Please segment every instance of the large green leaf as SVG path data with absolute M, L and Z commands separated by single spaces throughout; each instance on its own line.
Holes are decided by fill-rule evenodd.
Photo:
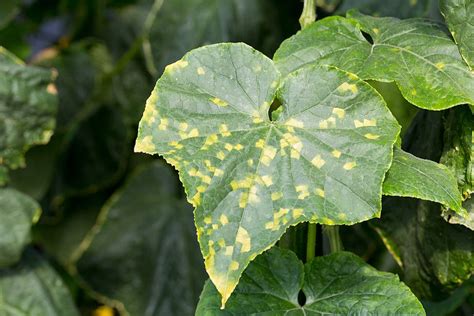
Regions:
M 392 148 L 400 129 L 379 95 L 370 86 L 351 74 L 327 67 L 308 67 L 289 76 L 282 81 L 271 60 L 244 44 L 217 44 L 194 50 L 177 62 L 168 66 L 148 101 L 140 126 L 135 150 L 154 154 L 158 153 L 178 169 L 189 200 L 196 208 L 195 217 L 200 245 L 210 277 L 221 293 L 225 302 L 235 287 L 243 270 L 254 257 L 275 243 L 289 226 L 305 221 L 333 224 L 351 224 L 379 216 L 382 180 L 392 160 Z M 282 104 L 282 110 L 277 120 L 269 120 L 269 107 L 276 97 Z
M 474 171 L 474 116 L 467 106 L 462 106 L 452 110 L 447 114 L 445 126 L 443 154 L 441 158 L 441 162 L 450 168 L 456 176 L 459 188 L 465 200 L 464 205 L 468 212 L 468 216 L 461 216 L 446 208 L 443 209 L 443 215 L 448 222 L 453 223 L 462 224 L 474 230 L 474 204 L 471 198 L 470 198 L 474 188 L 474 178 L 473 180 Z
M 399 281 L 398 276 L 388 273 L 378 271 L 350 252 L 341 252 L 322 257 L 317 257 L 304 266 L 292 252 L 275 247 L 256 258 L 245 271 L 235 293 L 231 296 L 225 309 L 221 311 L 219 295 L 212 283 L 207 282 L 202 293 L 196 315 L 200 316 L 205 315 L 316 315 L 334 314 L 341 315 L 425 315 L 422 305 L 405 285 Z M 301 290 L 305 296 L 305 303 L 301 306 L 298 299 Z
M 466 215 L 465 211 L 462 207 L 462 198 L 458 188 L 456 179 L 446 166 L 431 161 L 418 158 L 396 147 L 395 146 L 393 162 L 387 174 L 383 186 L 383 195 L 395 196 L 412 197 L 437 202 L 449 207 L 459 213 Z
M 192 209 L 184 200 L 178 199 L 178 180 L 169 167 L 160 162 L 154 162 L 135 173 L 124 187 L 113 196 L 100 213 L 98 222 L 81 246 L 85 251 L 77 263 L 77 268 L 80 275 L 94 291 L 98 292 L 107 302 L 132 315 L 193 315 L 204 280 L 205 273 L 195 236 L 192 218 Z
M 80 316 L 68 290 L 60 278 L 47 261 L 34 251 L 30 249 L 26 251 L 20 263 L 8 269 L 0 269 L 0 315 L 6 316 Z
M 358 9 L 363 13 L 375 16 L 391 16 L 401 18 L 421 17 L 427 15 L 430 4 L 433 0 L 403 0 L 391 1 L 369 0 L 343 0 L 341 5 L 337 9 L 337 13 L 344 13 L 352 9 Z
M 469 68 L 474 69 L 474 1 L 470 0 L 440 0 L 440 9 L 445 18 L 447 24 L 451 33 L 459 47 L 460 51 L 466 62 L 471 67 Z
M 456 45 L 440 27 L 428 21 L 417 19 L 400 20 L 395 18 L 377 18 L 363 15 L 357 12 L 351 11 L 347 18 L 339 17 L 331 17 L 318 21 L 282 43 L 275 55 L 274 59 L 279 70 L 286 74 L 309 63 L 328 64 L 356 74 L 363 79 L 371 79 L 379 81 L 395 81 L 406 99 L 418 107 L 434 110 L 440 110 L 464 103 L 474 104 L 474 75 L 464 63 Z M 372 39 L 373 44 L 366 40 L 362 32 L 366 32 Z
M 0 136 L 0 181 L 0 185 L 5 184 L 7 168 L 15 169 L 24 165 L 24 154 L 29 147 L 36 144 L 43 144 L 48 142 L 53 132 L 55 121 L 54 121 L 57 103 L 55 86 L 52 82 L 55 76 L 53 72 L 43 69 L 24 65 L 21 61 L 0 46 Z
M 0 268 L 11 265 L 19 260 L 25 246 L 29 243 L 31 238 L 30 233 L 31 227 L 39 218 L 41 210 L 37 202 L 32 199 L 28 196 L 13 189 L 5 188 L 0 190 Z

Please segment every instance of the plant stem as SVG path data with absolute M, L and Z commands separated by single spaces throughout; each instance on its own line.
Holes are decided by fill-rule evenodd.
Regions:
M 309 223 L 308 222 L 307 241 L 306 258 L 306 262 L 308 262 L 314 258 L 315 256 L 316 242 L 317 228 L 317 224 Z
M 338 252 L 343 250 L 343 247 L 341 239 L 339 233 L 339 226 L 331 226 L 325 225 L 324 227 L 324 231 L 329 240 L 330 247 L 330 251 L 331 253 Z
M 301 29 L 304 29 L 316 20 L 316 0 L 304 0 L 304 5 L 302 13 L 299 19 L 299 22 L 301 26 Z

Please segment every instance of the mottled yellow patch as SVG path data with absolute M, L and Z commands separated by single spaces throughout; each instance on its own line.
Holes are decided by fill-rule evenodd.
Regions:
M 239 266 L 239 263 L 236 261 L 232 261 L 229 266 L 229 268 L 231 271 L 235 271 L 238 270 Z
M 411 91 L 411 95 L 415 96 L 416 94 L 417 96 L 417 92 L 416 89 L 412 89 Z
M 436 68 L 440 70 L 444 69 L 446 65 L 444 64 L 446 63 L 440 62 L 439 62 L 435 64 Z
M 135 145 L 134 151 L 136 152 L 140 152 L 151 153 L 156 151 L 156 148 L 154 144 L 153 143 L 153 139 L 151 135 L 147 135 L 141 139 L 138 139 Z
M 275 228 L 275 224 L 272 220 L 272 222 L 267 222 L 265 225 L 265 229 L 270 230 L 274 230 Z
M 190 203 L 194 206 L 196 207 L 200 205 L 201 201 L 201 196 L 200 192 L 198 192 L 191 198 Z
M 334 221 L 333 220 L 326 217 L 325 216 L 322 220 L 322 223 L 326 225 L 334 225 Z
M 316 188 L 314 192 L 315 192 L 315 194 L 319 196 L 324 198 L 325 196 L 325 191 L 319 188 Z
M 341 152 L 337 150 L 333 150 L 331 153 L 333 157 L 338 158 L 340 158 L 341 154 Z
M 197 192 L 202 192 L 200 193 L 205 192 L 206 188 L 205 186 L 201 185 L 196 188 Z
M 358 120 L 354 120 L 354 124 L 356 128 L 365 127 L 375 127 L 376 125 L 376 120 L 374 119 L 365 119 L 362 121 Z
M 304 123 L 303 122 L 293 118 L 291 118 L 287 121 L 286 121 L 285 125 L 291 126 L 299 128 L 303 128 L 304 127 Z
M 283 193 L 281 192 L 273 192 L 271 195 L 271 199 L 274 201 L 281 199 L 283 197 Z
M 340 119 L 344 118 L 345 114 L 345 110 L 340 108 L 333 108 L 332 113 L 334 114 Z
M 160 131 L 161 130 L 167 130 L 167 129 L 169 122 L 167 118 L 162 118 L 161 120 L 160 118 L 160 123 L 158 127 Z
M 202 75 L 204 75 L 206 73 L 204 68 L 202 67 L 198 67 L 197 70 L 197 74 L 201 76 Z
M 368 133 L 363 136 L 366 136 L 364 137 L 368 139 L 375 140 L 377 139 L 381 136 L 374 134 Z
M 165 71 L 172 72 L 178 69 L 182 69 L 187 67 L 189 63 L 187 61 L 183 60 L 180 60 L 176 62 L 167 66 L 166 67 Z
M 218 224 L 212 224 L 212 228 L 213 230 L 217 230 L 219 228 Z
M 303 209 L 299 208 L 297 208 L 292 210 L 292 215 L 293 219 L 296 219 L 303 215 Z
M 348 216 L 344 213 L 340 213 L 339 212 L 338 217 L 340 220 L 345 220 L 347 217 Z
M 343 167 L 345 170 L 349 170 L 353 169 L 356 165 L 356 162 L 348 162 L 344 164 Z
M 218 176 L 218 177 L 223 175 L 224 173 L 222 169 L 216 168 L 214 171 L 214 176 Z
M 308 197 L 309 195 L 308 186 L 306 185 L 299 185 L 295 187 L 296 192 L 299 193 L 298 198 L 299 199 L 304 199 Z
M 199 171 L 197 169 L 193 168 L 191 168 L 188 172 L 189 175 L 192 176 L 197 176 Z
M 239 151 L 243 149 L 244 147 L 244 146 L 240 144 L 236 144 L 234 147 L 234 149 L 238 150 Z
M 287 139 L 282 138 L 281 140 L 280 138 L 280 148 L 282 148 L 282 149 L 290 145 L 289 144 L 286 140 Z
M 207 224 L 211 224 L 212 222 L 212 218 L 209 216 L 208 216 L 204 218 L 204 223 Z
M 270 146 L 266 146 L 263 150 L 260 160 L 263 165 L 269 166 L 271 162 L 274 158 L 277 152 L 277 151 L 274 147 Z
M 277 81 L 273 81 L 271 84 L 271 88 L 276 88 L 278 84 L 278 82 Z
M 230 256 L 234 253 L 233 252 L 234 247 L 232 246 L 228 246 L 225 248 L 224 255 L 229 256 Z
M 218 136 L 216 134 L 212 134 L 207 137 L 203 146 L 204 149 L 206 149 L 210 146 L 218 142 Z
M 177 149 L 182 149 L 183 147 L 183 145 L 176 141 L 171 141 L 173 142 L 168 143 L 168 145 L 173 147 Z
M 260 139 L 255 143 L 255 147 L 258 148 L 264 148 L 265 142 L 265 140 L 264 139 Z
M 249 196 L 248 192 L 242 192 L 240 196 L 239 203 L 239 207 L 241 208 L 245 208 L 247 205 Z
M 242 246 L 240 251 L 243 253 L 248 252 L 250 251 L 251 247 L 251 239 L 247 231 L 247 230 L 240 226 L 238 229 L 236 237 L 236 242 L 241 244 Z
M 219 151 L 216 155 L 217 158 L 221 160 L 224 160 L 225 158 L 225 153 L 223 151 Z
M 328 122 L 325 120 L 323 120 L 319 122 L 319 128 L 322 129 L 327 129 L 328 127 Z
M 253 166 L 254 163 L 252 159 L 248 159 L 250 160 L 247 160 L 247 165 L 249 166 Z
M 374 34 L 378 35 L 380 31 L 378 28 L 374 28 L 371 30 L 375 33 Z
M 231 135 L 230 131 L 228 130 L 228 126 L 225 124 L 221 124 L 219 127 L 219 132 L 223 135 L 221 136 L 227 137 Z
M 230 151 L 234 149 L 234 146 L 232 144 L 226 143 L 224 146 L 224 148 L 228 151 Z
M 188 134 L 187 137 L 189 138 L 198 137 L 199 135 L 199 130 L 196 128 L 192 129 Z
M 261 177 L 262 180 L 265 186 L 269 187 L 270 186 L 273 184 L 272 179 L 272 177 L 268 175 L 265 175 Z
M 224 214 L 221 215 L 219 220 L 222 225 L 224 225 L 228 224 L 229 221 L 228 220 L 227 216 Z
M 213 98 L 211 98 L 210 101 L 216 105 L 220 107 L 224 107 L 228 106 L 228 103 L 225 101 L 219 98 L 215 97 Z
M 254 117 L 253 119 L 253 123 L 258 124 L 258 123 L 262 123 L 263 121 L 263 119 L 259 117 Z
M 298 150 L 292 149 L 291 148 L 290 156 L 291 158 L 296 159 L 300 159 L 300 152 L 296 151 Z
M 212 180 L 210 176 L 206 175 L 204 175 L 201 179 L 204 183 L 209 184 L 210 184 Z
M 356 94 L 358 91 L 358 89 L 356 85 L 355 84 L 351 84 L 347 82 L 342 83 L 337 89 L 342 92 L 349 91 L 350 91 L 354 94 Z
M 319 169 L 325 164 L 325 160 L 322 159 L 322 158 L 319 154 L 315 156 L 311 161 L 311 163 Z

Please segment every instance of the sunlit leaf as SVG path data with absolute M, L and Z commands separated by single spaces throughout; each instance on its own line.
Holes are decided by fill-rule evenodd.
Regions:
M 37 202 L 32 199 L 28 196 L 13 189 L 5 188 L 0 190 L 0 268 L 11 265 L 19 260 L 25 246 L 29 243 L 31 238 L 30 233 L 31 227 L 39 218 L 41 211 L 40 207 Z
M 474 2 L 471 0 L 440 0 L 440 9 L 445 18 L 447 24 L 455 40 L 459 46 L 460 51 L 466 62 L 471 67 L 469 68 L 474 69 Z
M 462 198 L 458 190 L 456 179 L 446 166 L 431 161 L 418 158 L 395 147 L 393 161 L 384 181 L 383 190 L 383 195 L 395 196 L 412 197 L 437 202 L 449 207 L 459 213 L 467 215 L 461 204 Z
M 178 316 L 193 315 L 204 280 L 205 272 L 197 243 L 193 221 L 192 208 L 183 200 L 178 198 L 178 180 L 169 167 L 160 162 L 156 162 L 142 168 L 133 175 L 123 189 L 119 190 L 108 202 L 99 215 L 96 225 L 80 246 L 84 251 L 77 263 L 77 270 L 82 279 L 86 281 L 89 287 L 106 299 L 107 303 L 133 315 L 174 315 Z
M 434 110 L 439 110 L 465 103 L 474 104 L 474 75 L 464 63 L 456 45 L 442 29 L 434 23 L 418 19 L 401 20 L 394 18 L 378 18 L 363 15 L 355 11 L 349 11 L 348 18 L 338 17 L 330 17 L 317 22 L 282 43 L 275 55 L 274 59 L 279 70 L 286 74 L 309 63 L 328 64 L 356 74 L 363 79 L 370 79 L 380 81 L 395 81 L 406 99 L 418 107 Z M 363 32 L 370 38 L 365 39 Z
M 21 61 L 0 46 L 0 165 L 0 185 L 6 182 L 6 175 L 7 169 L 15 169 L 24 165 L 24 154 L 31 145 L 47 143 L 52 135 L 55 123 L 55 116 L 57 104 L 56 89 L 52 81 L 55 76 L 53 72 L 43 69 L 24 65 Z
M 325 67 L 307 67 L 282 80 L 272 61 L 244 44 L 218 44 L 204 47 L 190 52 L 181 60 L 167 67 L 149 99 L 141 122 L 135 151 L 158 153 L 178 169 L 189 200 L 196 208 L 195 217 L 200 245 L 210 277 L 221 293 L 225 302 L 235 287 L 242 272 L 253 258 L 275 243 L 289 226 L 305 221 L 333 224 L 351 224 L 379 216 L 382 179 L 391 162 L 392 148 L 400 128 L 380 97 L 370 86 L 351 74 Z M 283 109 L 277 120 L 269 120 L 269 107 L 276 97 L 281 102 Z
M 230 298 L 225 309 L 221 310 L 219 295 L 212 283 L 207 282 L 202 293 L 196 315 L 324 315 L 328 314 L 347 315 L 386 315 L 390 314 L 405 315 L 425 315 L 422 305 L 405 285 L 401 283 L 396 275 L 378 271 L 350 252 L 341 252 L 322 257 L 317 257 L 304 266 L 292 252 L 275 247 L 255 259 L 245 271 L 239 284 L 234 293 Z M 300 291 L 304 293 L 305 301 L 301 306 L 299 302 Z

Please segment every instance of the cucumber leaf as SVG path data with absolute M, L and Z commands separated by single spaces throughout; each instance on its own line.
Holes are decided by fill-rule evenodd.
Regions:
M 381 98 L 372 87 L 351 74 L 329 67 L 306 67 L 282 80 L 272 61 L 245 44 L 217 44 L 193 50 L 177 62 L 167 67 L 148 100 L 140 126 L 135 151 L 154 154 L 159 153 L 178 170 L 189 200 L 196 208 L 195 215 L 198 237 L 208 274 L 226 301 L 237 284 L 242 271 L 255 256 L 272 246 L 289 226 L 305 221 L 328 224 L 352 224 L 379 216 L 382 180 L 392 160 L 392 147 L 401 129 Z M 277 120 L 270 120 L 270 107 L 276 96 L 283 107 Z
M 350 252 L 340 252 L 322 257 L 317 257 L 304 266 L 293 252 L 275 247 L 258 257 L 249 266 L 244 273 L 240 282 L 234 293 L 230 298 L 225 309 L 221 310 L 218 292 L 211 283 L 207 282 L 202 292 L 196 315 L 313 315 L 336 314 L 341 315 L 364 314 L 385 315 L 389 314 L 418 315 L 425 315 L 423 307 L 407 286 L 400 282 L 397 275 L 378 271 Z M 301 290 L 305 296 L 305 303 L 301 306 L 298 299 Z
M 396 147 L 394 149 L 394 156 L 391 167 L 387 173 L 383 186 L 383 195 L 410 197 L 437 202 L 446 206 L 465 216 L 466 212 L 462 207 L 462 198 L 458 188 L 456 179 L 451 172 L 446 166 L 431 161 L 418 158 Z
M 0 135 L 3 135 L 0 139 L 0 185 L 5 184 L 7 180 L 7 170 L 19 168 L 24 166 L 24 155 L 28 148 L 34 145 L 47 143 L 53 133 L 57 106 L 56 89 L 53 83 L 55 72 L 27 65 L 0 46 Z
M 474 2 L 471 0 L 440 0 L 440 9 L 445 18 L 447 24 L 452 35 L 459 47 L 461 54 L 471 69 L 474 69 Z
M 1 295 L 0 306 L 0 315 L 21 315 L 38 316 L 51 315 L 80 316 L 75 306 L 70 293 L 60 277 L 48 263 L 45 259 L 32 249 L 27 249 L 20 263 L 8 269 L 0 269 L 0 291 Z
M 401 20 L 394 18 L 379 18 L 362 15 L 356 11 L 349 11 L 348 18 L 338 17 L 330 17 L 316 22 L 283 42 L 275 54 L 274 59 L 279 70 L 285 75 L 307 64 L 314 63 L 332 65 L 357 75 L 364 80 L 395 81 L 406 99 L 411 103 L 421 108 L 432 110 L 441 110 L 465 103 L 474 104 L 474 75 L 464 62 L 456 45 L 438 25 L 424 20 L 416 19 Z
M 132 175 L 125 187 L 114 194 L 98 216 L 98 222 L 79 247 L 83 252 L 76 264 L 79 275 L 94 292 L 99 294 L 99 299 L 111 306 L 116 306 L 123 314 L 138 315 L 193 315 L 205 277 L 204 268 L 195 237 L 192 209 L 186 201 L 178 198 L 179 187 L 177 178 L 169 167 L 160 162 L 155 162 L 142 167 Z
M 0 189 L 0 268 L 10 266 L 20 259 L 24 247 L 31 241 L 31 227 L 39 218 L 41 211 L 40 207 L 37 202 L 28 196 L 15 190 L 6 188 Z

